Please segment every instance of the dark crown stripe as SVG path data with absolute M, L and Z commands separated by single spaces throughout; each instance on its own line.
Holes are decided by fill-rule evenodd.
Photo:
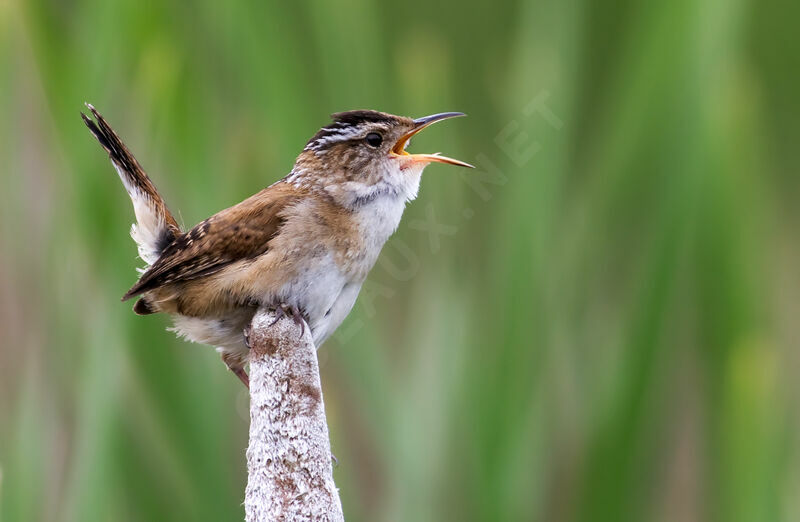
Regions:
M 334 121 L 336 123 L 356 125 L 367 122 L 374 123 L 381 123 L 394 121 L 396 118 L 388 114 L 377 111 L 365 110 L 355 110 L 353 111 L 342 112 L 332 114 L 331 117 Z
M 331 114 L 332 123 L 322 128 L 306 143 L 306 149 L 317 149 L 339 141 L 334 138 L 341 136 L 343 140 L 347 140 L 352 139 L 351 129 L 365 123 L 387 123 L 391 122 L 396 118 L 388 114 L 376 111 L 366 110 L 356 110 Z M 323 143 L 319 142 L 325 140 Z

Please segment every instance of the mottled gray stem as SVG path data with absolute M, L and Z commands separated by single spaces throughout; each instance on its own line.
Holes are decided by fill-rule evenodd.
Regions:
M 316 520 L 329 521 L 343 521 L 340 499 L 333 480 L 330 444 L 320 381 L 316 350 L 307 324 L 303 330 L 289 317 L 277 318 L 276 314 L 262 309 L 254 317 L 249 334 L 251 349 L 250 376 L 250 417 L 249 444 L 247 452 L 248 474 L 245 502 L 246 518 L 248 522 Z

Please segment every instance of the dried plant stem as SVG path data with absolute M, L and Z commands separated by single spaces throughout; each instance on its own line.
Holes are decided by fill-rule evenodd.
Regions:
M 316 349 L 307 326 L 303 329 L 289 317 L 280 318 L 273 312 L 260 309 L 253 319 L 249 334 L 251 349 L 250 378 L 250 417 L 249 444 L 247 452 L 248 474 L 245 502 L 247 522 L 311 520 L 343 521 L 341 503 L 333 480 L 331 453 L 318 367 Z

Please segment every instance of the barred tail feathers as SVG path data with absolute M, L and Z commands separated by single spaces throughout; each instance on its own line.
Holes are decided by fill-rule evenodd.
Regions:
M 86 104 L 97 122 L 81 113 L 85 124 L 107 153 L 133 203 L 136 221 L 131 228 L 131 235 L 137 244 L 140 257 L 149 265 L 153 264 L 159 257 L 164 248 L 181 233 L 180 227 L 152 182 L 135 158 L 105 120 L 92 105 Z

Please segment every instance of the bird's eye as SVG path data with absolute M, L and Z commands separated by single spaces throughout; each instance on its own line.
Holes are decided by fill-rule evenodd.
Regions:
M 380 146 L 383 140 L 382 136 L 377 133 L 372 132 L 367 134 L 365 138 L 366 143 L 372 147 L 376 148 Z

